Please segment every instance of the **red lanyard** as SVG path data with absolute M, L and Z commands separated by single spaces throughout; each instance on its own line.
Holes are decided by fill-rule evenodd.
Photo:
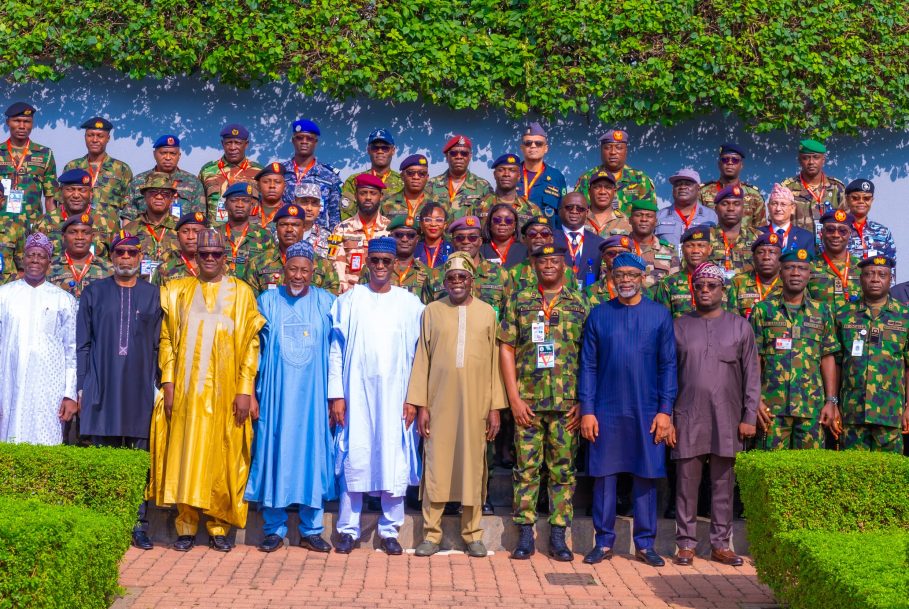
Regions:
M 299 184 L 302 178 L 306 176 L 308 173 L 314 166 L 316 159 L 312 158 L 309 164 L 305 167 L 301 171 L 295 159 L 293 162 L 296 181 Z
M 762 289 L 762 283 L 759 276 L 756 273 L 755 277 L 756 281 L 756 285 L 758 292 L 759 298 L 758 296 L 757 302 L 763 301 L 770 293 L 773 289 L 777 283 L 779 279 L 779 275 L 778 274 L 765 290 Z
M 694 295 L 693 280 L 690 272 L 686 270 L 688 284 L 692 307 L 696 306 Z
M 91 186 L 94 187 L 98 177 L 101 171 L 101 167 L 106 157 L 105 153 L 97 163 L 97 171 L 95 172 L 92 171 L 92 162 L 87 162 L 88 169 L 87 169 L 91 179 Z
M 403 272 L 399 273 L 396 272 L 399 282 L 399 286 L 403 283 L 408 274 L 412 268 L 414 264 L 414 258 L 411 258 L 410 262 L 404 270 Z
M 536 173 L 532 180 L 528 183 L 528 172 L 526 168 L 522 166 L 523 175 L 524 197 L 529 198 L 531 189 L 533 188 L 536 182 L 545 171 L 546 167 L 544 162 L 541 167 L 540 171 Z
M 147 230 L 150 234 L 155 242 L 155 254 L 157 255 L 161 241 L 164 237 L 166 235 L 167 227 L 160 227 L 162 228 L 160 236 L 156 233 L 152 225 L 145 221 L 145 226 Z
M 231 237 L 232 230 L 230 224 L 225 224 L 226 236 L 232 251 L 232 257 L 236 260 L 239 249 L 245 240 L 249 229 L 249 223 L 247 222 L 240 237 L 235 244 Z
M 425 199 L 425 193 L 421 193 L 418 199 L 415 200 L 413 206 L 411 205 L 411 201 L 404 196 L 405 203 L 408 211 L 407 216 L 409 218 L 414 218 L 419 207 Z
M 508 242 L 501 252 L 494 242 L 490 241 L 490 247 L 495 251 L 498 256 L 500 260 L 500 264 L 504 266 L 506 262 L 507 256 L 511 248 L 515 241 L 515 237 L 511 237 Z
M 565 285 L 561 286 L 547 306 L 546 299 L 542 287 L 538 286 L 538 290 L 541 296 L 542 304 L 542 311 L 547 321 L 549 321 L 553 310 L 558 301 L 564 287 Z
M 249 163 L 248 159 L 244 159 L 238 166 L 237 171 L 231 175 L 230 173 L 223 171 L 226 165 L 223 159 L 218 161 L 218 167 L 219 171 L 226 181 L 228 185 L 231 185 L 241 173 L 249 167 Z
M 449 201 L 453 202 L 455 197 L 462 187 L 468 177 L 466 175 L 461 179 L 456 188 L 454 186 L 454 182 L 450 176 L 448 178 L 448 185 Z
M 189 260 L 188 260 L 181 251 L 180 255 L 185 265 L 190 273 L 195 277 L 199 274 L 198 273 Z
M 844 299 L 848 302 L 849 301 L 848 282 L 849 259 L 847 255 L 844 267 L 842 272 L 837 268 L 825 251 L 822 255 L 829 267 L 840 280 L 842 282 Z
M 860 239 L 863 252 L 863 258 L 867 258 L 868 254 L 868 250 L 864 236 L 864 231 L 867 226 L 867 220 L 860 224 L 856 221 L 853 225 Z
M 377 177 L 382 180 L 383 184 L 386 183 L 386 179 L 387 179 L 391 172 L 391 169 L 387 170 L 384 174 L 380 174 L 373 169 L 370 169 L 369 173 L 374 176 Z
M 673 208 L 675 212 L 679 217 L 682 221 L 684 225 L 686 230 L 689 228 L 696 214 L 697 210 L 697 205 L 695 204 L 694 208 L 686 220 L 684 215 L 676 207 Z
M 87 260 L 84 264 L 81 272 L 76 271 L 73 261 L 68 252 L 64 252 L 64 255 L 71 273 L 74 279 L 77 284 L 81 282 L 88 272 L 94 256 L 90 253 Z
M 265 207 L 259 206 L 255 215 L 259 215 L 261 220 L 261 226 L 265 227 L 272 222 L 275 216 L 281 208 L 282 206 L 279 204 L 275 210 L 270 216 L 267 216 L 263 208 Z
M 372 239 L 372 235 L 375 233 L 376 223 L 377 219 L 373 219 L 373 221 L 368 225 L 363 221 L 362 217 L 357 216 L 361 224 L 363 232 L 366 238 L 367 242 Z
M 821 211 L 823 207 L 823 198 L 826 192 L 826 176 L 821 172 L 821 187 L 818 195 L 804 180 L 800 172 L 799 176 L 801 184 L 803 187 L 817 203 L 818 210 Z
M 431 252 L 429 247 L 424 243 L 422 244 L 427 260 L 429 269 L 435 268 L 435 263 L 441 250 L 442 245 L 441 241 L 436 247 L 434 252 Z
M 726 270 L 732 270 L 731 252 L 732 248 L 727 239 L 724 231 L 720 230 L 724 245 L 724 265 Z
M 19 172 L 30 152 L 30 138 L 26 143 L 22 155 L 17 162 L 13 152 L 13 148 L 9 139 L 7 141 L 7 147 L 11 160 L 15 167 L 15 171 L 13 177 L 14 186 L 18 186 L 18 180 Z
M 573 247 L 570 239 L 566 239 L 567 247 L 572 260 L 573 271 L 577 274 L 578 269 L 577 258 L 577 254 L 581 252 L 583 246 L 584 236 L 582 231 L 579 237 L 577 246 Z

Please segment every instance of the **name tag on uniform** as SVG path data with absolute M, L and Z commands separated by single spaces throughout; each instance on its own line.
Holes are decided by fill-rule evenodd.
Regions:
M 852 344 L 851 355 L 854 356 L 862 356 L 864 348 L 864 340 L 860 339 L 855 339 Z
M 537 369 L 550 369 L 554 368 L 555 361 L 554 344 L 550 342 L 545 342 L 540 344 L 536 345 L 537 359 Z
M 843 284 L 841 280 L 839 279 L 835 279 L 834 284 L 834 290 L 835 294 L 842 294 L 843 292 Z
M 143 259 L 140 266 L 140 274 L 142 275 L 151 276 L 155 270 L 161 263 L 157 261 L 147 259 Z
M 182 215 L 182 206 L 179 200 L 175 200 L 171 208 L 171 215 L 179 219 Z
M 351 271 L 358 272 L 362 269 L 363 261 L 363 253 L 353 253 L 350 257 L 349 266 Z
M 673 257 L 671 254 L 655 254 L 654 257 L 657 260 L 669 260 L 671 261 Z
M 6 206 L 5 208 L 8 213 L 14 214 L 18 214 L 22 212 L 24 197 L 24 191 L 20 189 L 12 189 L 7 191 L 8 192 Z
M 792 350 L 792 338 L 788 337 L 783 338 L 777 338 L 775 341 L 775 348 L 778 350 Z
M 533 322 L 531 325 L 531 339 L 533 343 L 543 343 L 545 340 L 545 324 L 542 322 Z

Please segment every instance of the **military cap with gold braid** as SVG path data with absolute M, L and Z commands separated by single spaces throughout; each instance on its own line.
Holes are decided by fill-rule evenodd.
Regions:
M 536 248 L 530 255 L 535 258 L 549 256 L 563 256 L 569 251 L 565 247 L 553 245 L 547 245 Z
M 856 265 L 860 268 L 871 267 L 869 266 L 890 268 L 891 269 L 895 267 L 895 262 L 892 258 L 885 256 L 871 256 L 864 259 Z
M 702 225 L 700 225 L 690 228 L 683 233 L 680 239 L 680 243 L 683 243 L 691 241 L 695 241 L 710 242 L 710 227 Z
M 81 129 L 90 130 L 101 130 L 109 132 L 113 129 L 113 124 L 104 117 L 94 117 L 85 121 L 80 127 Z
M 521 234 L 525 235 L 527 231 L 530 227 L 534 225 L 538 225 L 547 227 L 551 228 L 552 226 L 550 219 L 544 216 L 539 216 L 529 219 L 521 228 Z

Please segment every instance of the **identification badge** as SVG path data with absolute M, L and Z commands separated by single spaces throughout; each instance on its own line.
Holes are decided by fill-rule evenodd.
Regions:
M 843 292 L 843 284 L 841 280 L 839 279 L 835 279 L 834 284 L 834 290 L 835 294 L 842 294 Z
M 270 290 L 276 290 L 278 287 L 279 286 L 275 283 L 271 283 L 267 284 L 267 289 Z
M 216 220 L 220 222 L 226 222 L 228 218 L 226 210 L 225 201 L 224 197 L 220 197 L 217 204 L 216 215 Z
M 24 191 L 20 189 L 13 189 L 8 191 L 6 207 L 6 212 L 13 214 L 18 214 L 22 212 L 24 197 Z
M 851 355 L 854 356 L 862 356 L 864 348 L 864 340 L 860 339 L 855 339 L 852 344 Z
M 537 357 L 537 369 L 550 369 L 554 368 L 555 360 L 554 344 L 550 342 L 545 342 L 540 344 L 536 345 Z
M 140 266 L 140 275 L 150 276 L 161 263 L 155 260 L 143 259 Z
M 231 262 L 236 265 L 241 265 L 246 263 L 247 259 L 246 257 L 242 256 L 237 256 L 233 258 L 232 257 Z
M 775 341 L 775 348 L 778 350 L 792 350 L 792 338 L 786 337 L 784 338 L 777 338 Z
M 731 281 L 733 277 L 738 273 L 735 269 L 728 269 L 730 270 L 725 270 L 724 269 L 723 274 L 727 281 Z
M 792 337 L 793 339 L 797 339 L 801 338 L 801 327 L 799 326 L 793 326 L 792 331 Z
M 363 262 L 363 253 L 353 253 L 350 257 L 349 266 L 351 271 L 355 272 L 359 272 L 362 268 Z
M 173 204 L 171 208 L 171 215 L 178 219 L 182 216 L 182 205 L 177 199 Z
M 533 343 L 543 343 L 545 340 L 545 324 L 541 322 L 533 322 L 531 325 L 531 339 Z

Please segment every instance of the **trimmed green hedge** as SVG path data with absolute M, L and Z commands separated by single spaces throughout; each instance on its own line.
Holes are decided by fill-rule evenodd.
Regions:
M 736 472 L 746 512 L 750 550 L 755 560 L 760 578 L 795 609 L 840 607 L 873 609 L 908 606 L 892 602 L 909 583 L 907 549 L 909 542 L 909 459 L 899 455 L 851 451 L 816 451 L 754 451 L 740 454 L 737 459 Z
M 0 497 L 0 609 L 38 608 L 47 609 L 105 609 L 118 591 L 118 563 L 129 544 L 129 537 L 124 537 L 119 519 L 81 507 L 48 505 L 39 501 Z

